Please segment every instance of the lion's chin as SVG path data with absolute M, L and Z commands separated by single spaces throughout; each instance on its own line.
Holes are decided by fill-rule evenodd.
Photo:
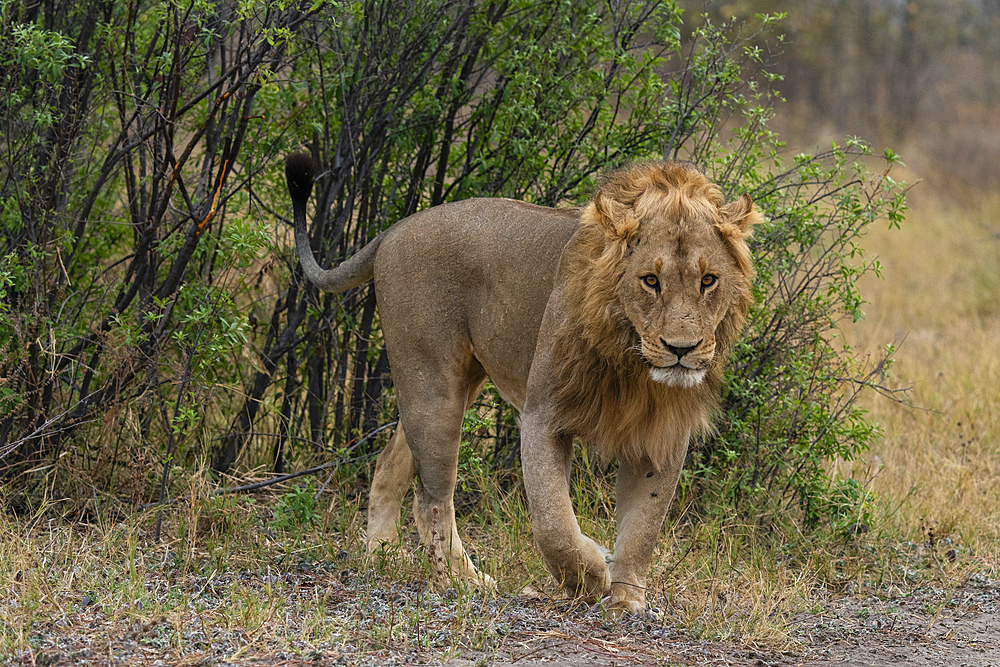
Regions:
M 689 369 L 680 365 L 676 365 L 671 367 L 654 367 L 650 368 L 650 374 L 652 379 L 657 382 L 666 384 L 670 386 L 685 388 L 691 388 L 697 385 L 703 381 L 706 375 L 706 370 L 701 370 Z

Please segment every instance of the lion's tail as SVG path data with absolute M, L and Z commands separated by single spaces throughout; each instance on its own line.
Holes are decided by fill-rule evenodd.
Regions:
M 324 269 L 318 264 L 312 251 L 307 227 L 306 206 L 312 189 L 315 172 L 315 164 L 311 156 L 305 153 L 294 153 L 287 156 L 285 164 L 286 181 L 292 199 L 295 233 L 295 240 L 301 265 L 308 280 L 321 290 L 329 292 L 342 292 L 362 284 L 372 278 L 375 255 L 382 239 L 381 235 L 374 239 L 357 253 L 332 269 Z

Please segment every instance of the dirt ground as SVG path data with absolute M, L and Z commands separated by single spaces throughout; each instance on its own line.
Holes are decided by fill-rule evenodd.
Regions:
M 339 580 L 336 574 L 298 572 L 274 582 L 288 602 L 257 633 L 206 627 L 203 615 L 211 613 L 212 593 L 235 583 L 224 577 L 206 581 L 188 580 L 185 585 L 202 587 L 203 595 L 188 619 L 138 621 L 87 599 L 75 601 L 61 620 L 36 629 L 36 649 L 13 657 L 14 664 L 31 665 L 445 665 L 449 667 L 498 667 L 536 665 L 681 665 L 766 666 L 887 665 L 1000 666 L 1000 581 L 973 574 L 954 590 L 918 589 L 885 599 L 846 596 L 817 612 L 792 618 L 787 651 L 702 639 L 653 617 L 609 621 L 596 609 L 560 601 L 505 596 L 464 607 L 452 597 L 430 599 L 417 583 L 363 589 Z M 310 639 L 309 614 L 296 616 L 296 597 L 317 587 L 325 591 L 322 605 L 329 619 L 354 628 L 330 643 Z M 417 634 L 391 632 L 405 606 L 421 608 Z M 389 627 L 390 642 L 371 643 L 372 628 Z M 463 613 L 477 617 L 462 623 L 475 631 L 454 632 Z
M 473 653 L 447 663 L 451 667 L 527 665 L 621 665 L 638 664 L 751 666 L 792 665 L 804 667 L 882 665 L 937 665 L 955 667 L 1000 666 L 1000 581 L 973 576 L 956 591 L 924 590 L 902 597 L 887 599 L 844 598 L 821 613 L 794 618 L 794 637 L 799 646 L 792 650 L 777 652 L 719 642 L 701 641 L 635 619 L 609 629 L 568 619 L 559 630 L 527 632 L 518 637 L 512 636 L 493 660 Z

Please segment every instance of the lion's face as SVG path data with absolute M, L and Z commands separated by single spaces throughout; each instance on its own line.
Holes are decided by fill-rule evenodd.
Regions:
M 674 386 L 693 387 L 702 382 L 738 330 L 747 309 L 752 271 L 746 241 L 751 225 L 760 218 L 748 196 L 725 205 L 720 190 L 694 169 L 678 164 L 649 164 L 616 173 L 621 181 L 605 183 L 586 212 L 585 219 L 603 234 L 599 245 L 595 237 L 593 270 L 589 273 L 587 293 L 589 314 L 607 313 L 606 324 L 619 335 L 592 336 L 601 342 L 605 354 L 616 356 L 638 355 L 654 381 Z M 611 342 L 627 350 L 608 349 Z M 604 327 L 592 326 L 594 333 Z
M 685 219 L 657 219 L 640 222 L 640 231 L 629 243 L 618 288 L 619 302 L 639 339 L 638 352 L 654 380 L 676 386 L 692 387 L 703 380 L 716 355 L 716 332 L 736 291 L 744 284 L 733 258 L 727 251 L 713 220 L 695 216 Z

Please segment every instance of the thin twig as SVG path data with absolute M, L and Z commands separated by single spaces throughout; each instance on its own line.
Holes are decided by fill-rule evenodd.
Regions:
M 0 461 L 25 443 L 33 439 L 39 438 L 46 435 L 46 429 L 62 419 L 68 415 L 82 403 L 98 392 L 95 391 L 58 415 L 49 419 L 29 434 L 4 446 L 0 452 Z M 75 423 L 71 426 L 76 426 L 93 421 L 93 419 L 87 419 Z M 50 432 L 52 434 L 69 426 L 61 426 L 60 428 Z
M 226 487 L 214 490 L 211 495 L 218 496 L 252 491 L 272 485 L 277 484 L 332 468 L 336 468 L 345 463 L 357 462 L 371 456 L 371 453 L 359 456 L 332 461 L 304 470 L 291 473 L 244 485 L 233 487 Z M 184 495 L 168 499 L 139 505 L 135 508 L 140 511 L 174 504 L 184 499 Z M 390 422 L 371 431 L 351 446 L 347 451 L 353 451 L 362 444 L 380 432 L 397 424 L 399 422 Z

